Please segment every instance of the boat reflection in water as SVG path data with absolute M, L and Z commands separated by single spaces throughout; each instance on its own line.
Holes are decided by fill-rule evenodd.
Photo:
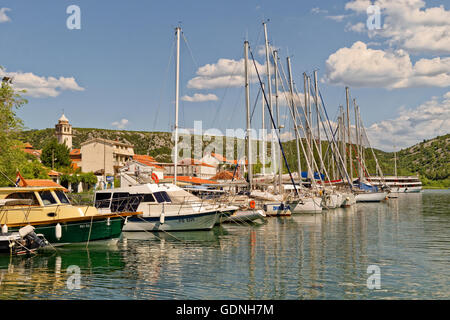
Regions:
M 16 257 L 10 260 L 9 256 L 0 258 L 0 298 L 81 299 L 261 299 L 356 299 L 449 298 L 448 249 L 450 238 L 447 231 L 449 198 L 447 194 L 425 192 L 417 195 L 406 195 L 385 203 L 360 203 L 352 207 L 325 211 L 320 214 L 270 218 L 266 224 L 248 226 L 229 224 L 208 231 L 194 232 L 123 233 L 123 238 L 114 249 L 85 249 L 50 252 L 27 259 Z M 367 288 L 368 268 L 371 264 L 381 267 L 381 289 L 371 290 Z M 68 269 L 71 265 L 79 265 L 81 272 L 81 290 L 67 289 Z
M 12 257 L 4 255 L 0 256 L 0 299 L 71 299 L 102 298 L 101 295 L 95 296 L 89 292 L 99 290 L 99 279 L 103 279 L 105 287 L 109 286 L 116 271 L 123 270 L 124 264 L 121 253 L 117 246 L 102 246 L 98 245 L 87 248 L 78 248 L 74 247 L 60 248 L 56 251 L 47 250 L 31 257 Z M 79 271 L 79 283 L 75 280 Z

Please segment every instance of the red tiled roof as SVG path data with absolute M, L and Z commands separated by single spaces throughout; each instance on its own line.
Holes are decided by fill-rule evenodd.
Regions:
M 24 148 L 27 149 L 33 149 L 33 146 L 29 143 L 27 141 L 24 145 Z
M 24 187 L 62 187 L 62 186 L 52 180 L 44 179 L 21 179 L 19 186 Z M 68 192 L 68 190 L 64 188 L 64 192 Z M 25 180 L 25 184 L 24 182 L 23 180 Z
M 211 153 L 211 156 L 216 158 L 218 160 L 222 162 L 225 162 L 231 164 L 237 164 L 237 160 L 230 160 L 225 157 L 222 155 L 214 153 Z M 245 164 L 248 164 L 247 160 L 246 159 Z
M 150 156 L 146 155 L 139 155 L 135 154 L 134 156 L 133 154 L 133 160 L 134 160 L 144 165 L 150 166 L 151 167 L 163 169 L 164 168 L 156 164 L 154 158 Z
M 37 157 L 40 157 L 42 152 L 41 150 L 27 149 L 23 149 L 23 151 L 29 154 L 33 155 Z
M 217 182 L 211 180 L 188 176 L 177 176 L 177 181 L 180 181 L 195 184 L 216 184 Z M 175 177 L 171 176 L 164 176 L 164 179 L 172 179 Z
M 57 176 L 61 175 L 61 173 L 54 170 L 50 170 L 48 173 L 49 176 Z
M 81 154 L 81 150 L 79 149 L 73 149 L 70 151 L 70 155 L 79 155 Z
M 212 165 L 210 165 L 195 159 L 192 159 L 186 158 L 179 161 L 178 164 L 182 165 L 186 165 L 190 164 L 191 165 L 204 166 L 214 168 L 216 168 Z

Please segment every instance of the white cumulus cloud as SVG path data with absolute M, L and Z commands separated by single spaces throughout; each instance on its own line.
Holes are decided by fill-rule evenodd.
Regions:
M 390 89 L 399 88 L 427 86 L 446 87 L 450 86 L 450 57 L 446 58 L 422 59 L 413 64 L 408 53 L 402 49 L 385 51 L 380 49 L 369 49 L 365 43 L 358 41 L 353 44 L 350 48 L 345 47 L 338 50 L 334 53 L 330 55 L 326 62 L 326 75 L 324 80 L 330 83 L 360 87 L 382 87 Z
M 237 60 L 221 58 L 216 63 L 203 65 L 196 72 L 197 76 L 189 80 L 186 87 L 193 89 L 212 89 L 244 86 L 245 81 L 244 72 L 244 59 Z M 253 61 L 249 58 L 249 79 L 251 83 L 258 82 Z M 255 63 L 261 78 L 263 79 L 265 70 L 265 66 L 255 61 Z
M 14 72 L 7 72 L 4 70 L 0 69 L 0 77 L 7 76 L 13 78 L 13 87 L 17 90 L 26 90 L 26 92 L 22 95 L 40 98 L 45 97 L 56 97 L 63 91 L 69 90 L 70 91 L 82 91 L 85 89 L 78 85 L 74 77 L 61 77 L 57 78 L 52 76 L 46 77 L 38 76 L 32 73 Z
M 124 119 L 119 120 L 121 121 L 116 121 L 110 124 L 113 126 L 119 129 L 123 129 L 128 125 L 129 121 L 130 120 Z
M 450 123 L 450 91 L 440 97 L 435 97 L 413 109 L 409 109 L 401 108 L 398 117 L 381 121 L 373 124 L 367 128 L 367 134 L 372 146 L 387 151 L 392 151 L 394 143 L 398 147 L 402 148 L 411 146 L 425 139 L 429 139 L 441 135 L 449 133 Z
M 443 5 L 426 8 L 426 3 L 422 0 L 377 0 L 373 2 L 366 0 L 354 0 L 347 3 L 345 9 L 367 16 L 366 11 L 371 4 L 379 6 L 381 10 L 382 28 L 378 30 L 374 30 L 370 31 L 366 28 L 370 36 L 379 36 L 387 39 L 388 43 L 415 53 L 450 54 L 450 10 L 446 10 Z M 361 32 L 361 23 L 358 23 L 358 27 L 348 29 Z
M 218 99 L 218 97 L 214 94 L 204 94 L 196 93 L 192 96 L 184 95 L 185 96 L 181 97 L 181 100 L 189 102 L 200 102 L 213 101 L 217 101 Z

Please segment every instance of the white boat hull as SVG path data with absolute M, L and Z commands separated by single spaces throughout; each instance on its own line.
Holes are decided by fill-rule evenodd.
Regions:
M 153 232 L 164 231 L 177 231 L 200 230 L 208 230 L 212 229 L 222 213 L 218 211 L 211 211 L 202 213 L 178 215 L 165 216 L 162 222 L 160 217 L 148 216 L 139 216 L 129 219 L 127 223 L 124 225 L 123 230 L 128 232 L 133 231 L 149 231 Z
M 356 201 L 357 202 L 379 202 L 385 200 L 388 194 L 387 192 L 368 192 L 366 193 L 360 193 L 355 195 Z
M 267 203 L 263 203 L 263 211 L 264 209 L 266 215 L 269 216 L 284 216 L 291 215 L 291 211 L 289 205 L 285 205 L 284 203 L 276 202 L 265 202 Z
M 390 187 L 391 191 L 391 193 L 418 193 L 422 191 L 422 187 L 420 186 L 416 187 Z
M 322 208 L 323 209 L 321 205 L 322 199 L 318 197 L 313 197 L 315 198 L 305 198 L 300 201 L 293 201 L 288 203 L 289 209 L 290 207 L 291 212 L 296 213 L 318 213 L 322 212 Z
M 264 221 L 266 215 L 263 210 L 254 210 L 248 209 L 250 210 L 239 210 L 230 216 L 223 219 L 222 218 L 222 222 L 234 222 L 238 223 L 247 222 L 251 222 L 259 219 Z
M 322 205 L 323 209 L 332 209 L 337 208 L 341 206 L 343 201 L 343 197 L 342 194 L 338 193 L 333 193 L 331 194 L 325 195 L 323 199 L 322 200 Z

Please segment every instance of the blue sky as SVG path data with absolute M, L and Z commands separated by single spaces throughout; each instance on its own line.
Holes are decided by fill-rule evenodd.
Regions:
M 174 122 L 174 60 L 169 63 L 174 41 L 174 27 L 180 23 L 188 44 L 181 43 L 181 95 L 208 94 L 215 95 L 217 100 L 202 102 L 181 101 L 180 127 L 193 128 L 193 120 L 203 120 L 203 128 L 214 127 L 219 129 L 245 127 L 244 86 L 225 88 L 195 89 L 187 85 L 201 66 L 217 64 L 219 59 L 241 60 L 243 56 L 243 42 L 247 36 L 251 47 L 259 63 L 264 64 L 264 56 L 256 54 L 263 43 L 262 19 L 268 19 L 269 42 L 279 49 L 280 61 L 284 66 L 287 54 L 291 57 L 295 82 L 299 89 L 303 88 L 302 73 L 318 69 L 321 89 L 329 114 L 335 116 L 338 104 L 345 104 L 345 83 L 350 83 L 351 96 L 356 98 L 360 106 L 363 119 L 376 146 L 388 149 L 392 143 L 380 135 L 385 134 L 396 135 L 396 145 L 406 146 L 448 131 L 448 116 L 441 117 L 448 111 L 450 67 L 447 39 L 433 40 L 436 46 L 431 49 L 426 43 L 420 47 L 414 39 L 399 38 L 403 31 L 398 16 L 401 11 L 384 0 L 380 0 L 382 22 L 390 22 L 389 28 L 375 35 L 360 27 L 367 21 L 363 0 L 351 1 L 166 1 L 50 1 L 5 0 L 0 3 L 0 64 L 6 72 L 26 76 L 25 83 L 38 91 L 27 96 L 29 102 L 19 113 L 28 128 L 44 128 L 53 127 L 63 110 L 74 127 L 116 128 L 123 118 L 122 127 L 128 130 L 169 131 Z M 439 28 L 450 29 L 450 25 L 444 21 L 450 10 L 448 1 L 401 0 L 399 6 L 409 1 L 415 6 L 411 15 L 425 16 L 425 20 L 414 21 L 418 30 L 427 25 L 426 18 L 435 21 Z M 81 8 L 81 30 L 68 30 L 66 8 L 73 3 Z M 373 54 L 380 59 L 381 65 L 368 67 L 359 61 L 358 52 Z M 430 104 L 435 108 L 440 108 L 440 114 L 416 121 L 413 117 L 423 113 L 421 108 L 429 108 Z M 419 77 L 419 70 L 407 71 L 409 60 L 414 68 L 422 58 L 427 78 Z M 40 91 L 40 79 L 47 81 L 53 76 L 58 86 Z M 401 117 L 407 114 L 409 123 L 420 123 L 416 129 L 402 126 Z M 257 88 L 253 84 L 251 103 L 255 102 Z M 358 41 L 367 46 L 352 47 Z M 348 52 L 338 51 L 343 48 L 353 48 Z M 349 65 L 344 59 L 355 59 Z M 334 54 L 333 63 L 326 62 Z M 428 10 L 442 6 L 440 10 Z M 380 73 L 384 65 L 389 67 Z M 378 81 L 366 81 L 375 77 Z M 443 122 L 435 124 L 439 117 Z M 397 81 L 400 76 L 405 82 Z M 255 123 L 260 121 L 256 114 Z M 437 126 L 439 130 L 430 130 Z

